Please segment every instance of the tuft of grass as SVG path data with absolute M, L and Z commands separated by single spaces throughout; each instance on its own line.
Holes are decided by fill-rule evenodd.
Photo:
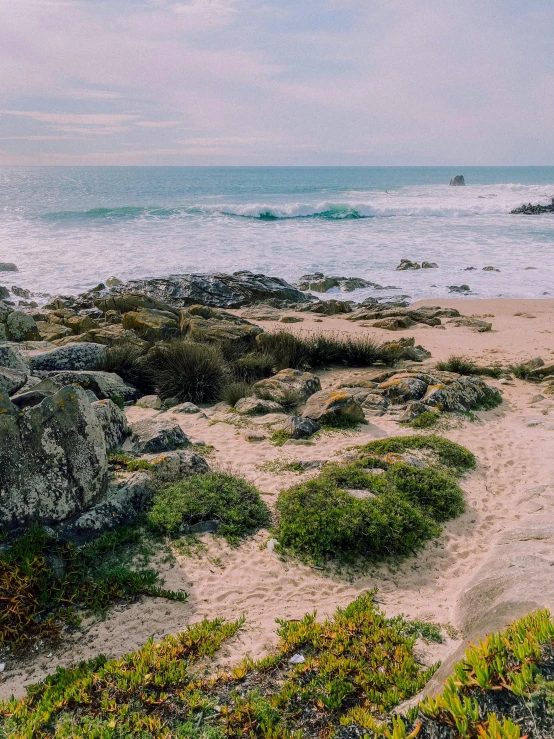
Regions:
M 239 400 L 252 394 L 252 384 L 245 382 L 232 382 L 224 386 L 221 395 L 221 399 L 233 407 L 234 407 Z
M 289 332 L 285 331 L 281 331 L 274 333 L 267 333 L 259 334 L 256 338 L 256 342 L 259 349 L 263 354 L 272 356 L 274 367 L 277 371 L 288 368 L 297 369 L 302 369 L 310 365 L 310 355 L 308 346 L 304 340 Z
M 439 362 L 435 365 L 437 370 L 451 372 L 466 376 L 474 375 L 479 376 L 486 376 L 498 379 L 503 376 L 503 371 L 501 367 L 497 366 L 489 367 L 480 366 L 469 358 L 457 355 L 452 355 L 445 361 Z
M 434 426 L 438 423 L 441 413 L 434 411 L 425 411 L 407 424 L 412 428 L 421 429 L 425 429 L 430 428 Z
M 152 464 L 146 460 L 142 459 L 135 459 L 122 452 L 111 453 L 108 459 L 110 465 L 117 469 L 129 471 L 147 470 L 152 470 L 153 468 Z
M 229 379 L 228 367 L 218 346 L 181 340 L 176 340 L 163 344 L 157 345 L 148 353 L 148 366 L 161 398 L 175 397 L 182 401 L 188 401 L 196 403 L 212 402 L 220 399 L 223 390 Z
M 270 436 L 269 441 L 274 445 L 279 447 L 284 445 L 290 438 L 291 440 L 291 435 L 283 429 L 281 429 L 276 431 Z
M 232 543 L 251 534 L 268 525 L 270 521 L 269 509 L 261 499 L 258 490 L 246 480 L 223 472 L 212 472 L 207 474 L 193 475 L 180 482 L 167 485 L 156 492 L 152 508 L 147 515 L 147 520 L 156 530 L 171 536 L 177 535 L 183 526 L 191 526 L 204 521 L 216 521 L 218 525 L 218 533 Z
M 151 372 L 146 359 L 147 347 L 138 346 L 128 342 L 124 342 L 106 348 L 105 358 L 97 368 L 99 370 L 118 374 L 121 378 L 146 394 L 151 394 L 154 390 L 154 384 Z
M 29 531 L 0 553 L 0 600 L 3 604 L 0 614 L 0 646 L 20 647 L 30 641 L 58 634 L 63 623 L 76 624 L 75 608 L 87 608 L 95 612 L 104 612 L 112 602 L 131 601 L 141 594 L 159 596 L 184 601 L 187 595 L 162 589 L 157 571 L 148 568 L 132 569 L 132 554 L 142 542 L 143 534 L 139 527 L 120 527 L 104 534 L 94 541 L 80 548 L 69 542 L 58 542 L 37 525 L 33 525 Z
M 464 495 L 451 471 L 440 466 L 429 466 L 423 469 L 404 463 L 386 464 L 384 472 L 377 475 L 371 473 L 372 464 L 363 456 L 358 460 L 348 464 L 331 464 L 326 466 L 318 477 L 281 492 L 277 502 L 279 518 L 275 534 L 282 548 L 305 560 L 320 562 L 332 557 L 350 563 L 360 557 L 373 560 L 394 556 L 407 556 L 423 546 L 428 539 L 438 536 L 441 531 L 440 523 L 459 515 L 464 509 Z M 366 491 L 366 495 L 351 495 L 349 490 Z
M 231 371 L 236 380 L 240 382 L 253 383 L 259 380 L 267 378 L 273 374 L 274 363 L 274 359 L 272 355 L 264 351 L 258 352 L 250 352 L 235 359 L 231 364 Z

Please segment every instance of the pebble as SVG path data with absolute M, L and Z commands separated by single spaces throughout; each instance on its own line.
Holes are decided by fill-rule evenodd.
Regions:
M 4 671 L 6 666 L 5 663 L 0 663 L 0 672 L 3 672 Z
M 298 654 L 294 654 L 289 660 L 289 664 L 300 664 L 305 662 L 305 658 L 302 654 L 296 653 Z

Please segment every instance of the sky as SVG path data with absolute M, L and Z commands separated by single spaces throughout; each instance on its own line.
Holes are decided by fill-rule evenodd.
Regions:
M 554 0 L 271 0 L 0 0 L 0 165 L 554 165 Z

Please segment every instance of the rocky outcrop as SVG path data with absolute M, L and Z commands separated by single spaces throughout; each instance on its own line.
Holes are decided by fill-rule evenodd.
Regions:
M 439 306 L 422 306 L 418 308 L 402 307 L 387 308 L 371 306 L 369 307 L 362 306 L 346 317 L 346 320 L 357 321 L 382 320 L 392 318 L 407 318 L 414 323 L 423 323 L 432 326 L 441 325 L 441 318 L 455 318 L 460 317 L 459 311 L 452 308 L 442 308 Z
M 532 215 L 548 213 L 554 213 L 554 196 L 551 203 L 544 205 L 538 204 L 534 205 L 529 202 L 526 206 L 525 204 L 511 211 L 511 214 L 525 214 Z
M 107 464 L 106 445 L 102 428 L 83 389 L 67 386 L 23 414 L 4 398 L 0 416 L 0 527 L 11 528 L 36 520 L 45 523 L 59 521 L 87 508 L 104 493 L 107 487 Z
M 32 316 L 19 310 L 14 310 L 3 304 L 0 310 L 0 341 L 22 342 L 40 340 L 40 334 L 36 322 Z
M 27 373 L 5 367 L 0 366 L 0 381 L 7 389 L 8 394 L 12 395 L 25 386 L 28 377 Z
M 353 422 L 360 422 L 364 420 L 364 414 L 361 405 L 348 388 L 347 389 L 329 390 L 320 391 L 310 396 L 302 412 L 302 416 L 317 422 L 332 422 L 338 420 L 345 420 Z
M 195 341 L 218 340 L 254 339 L 258 334 L 263 333 L 263 329 L 238 316 L 203 306 L 197 305 L 180 312 L 180 331 L 182 336 Z
M 296 285 L 299 290 L 304 291 L 312 290 L 318 292 L 326 292 L 332 289 L 337 288 L 345 292 L 351 292 L 357 289 L 367 288 L 371 287 L 381 289 L 381 285 L 358 277 L 326 276 L 322 273 L 318 272 L 312 274 L 302 275 Z
M 255 393 L 259 397 L 281 403 L 292 393 L 298 396 L 300 402 L 307 400 L 309 397 L 321 389 L 321 384 L 319 378 L 315 374 L 292 369 L 284 369 L 275 375 L 267 379 L 257 382 L 253 387 Z
M 401 259 L 400 264 L 396 268 L 397 271 L 416 270 L 421 269 L 421 264 L 412 261 L 407 259 Z
M 152 477 L 156 484 L 163 484 L 171 482 L 175 482 L 194 474 L 203 474 L 209 472 L 210 469 L 205 459 L 200 455 L 194 452 L 187 450 L 175 450 L 156 454 L 144 455 L 140 458 L 149 463 L 153 467 L 150 471 Z
M 309 311 L 317 314 L 330 316 L 342 314 L 351 313 L 353 309 L 350 302 L 331 299 L 329 300 L 320 301 L 308 307 Z
M 32 354 L 29 359 L 29 363 L 33 371 L 60 371 L 69 370 L 74 371 L 94 369 L 105 361 L 106 357 L 106 350 L 104 346 L 94 343 L 83 342 L 79 343 L 74 343 L 48 351 Z
M 461 316 L 448 321 L 446 323 L 459 327 L 468 327 L 473 329 L 477 332 L 489 332 L 492 328 L 492 323 L 485 321 L 481 319 L 477 319 L 472 317 Z
M 110 299 L 129 293 L 140 294 L 177 308 L 181 308 L 196 304 L 220 308 L 239 308 L 271 300 L 272 304 L 306 303 L 314 299 L 307 295 L 280 278 L 267 276 L 246 271 L 240 271 L 233 274 L 186 274 L 148 280 L 133 280 L 122 286 L 115 286 L 110 289 L 105 306 L 116 307 L 117 303 L 111 304 Z
M 457 175 L 451 179 L 449 184 L 451 185 L 449 186 L 465 186 L 465 179 L 463 175 Z
M 149 308 L 145 308 L 138 311 L 129 311 L 124 314 L 122 320 L 122 326 L 124 330 L 130 331 L 134 331 L 139 338 L 151 343 L 177 337 L 179 333 L 179 325 L 174 313 Z
M 29 363 L 20 352 L 18 349 L 7 345 L 0 345 L 0 366 L 6 367 L 12 369 L 27 373 L 29 373 Z

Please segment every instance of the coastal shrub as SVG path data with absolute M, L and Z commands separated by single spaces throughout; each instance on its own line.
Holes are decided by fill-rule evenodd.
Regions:
M 432 464 L 422 467 L 407 463 L 400 458 L 380 459 L 379 454 L 387 455 L 392 450 L 370 444 L 358 449 L 358 458 L 347 464 L 327 464 L 316 478 L 296 485 L 280 494 L 277 503 L 278 519 L 275 534 L 282 548 L 305 560 L 322 561 L 332 557 L 342 561 L 352 561 L 358 558 L 379 559 L 384 557 L 408 555 L 422 547 L 426 541 L 441 534 L 441 523 L 461 514 L 465 508 L 463 491 L 456 482 L 456 475 L 471 467 L 472 455 L 463 448 L 448 442 L 444 445 L 436 441 L 439 437 L 404 437 L 405 442 L 394 447 L 394 453 L 414 448 L 413 439 L 427 439 L 426 445 L 420 443 L 419 449 L 432 449 L 435 458 Z
M 252 385 L 247 382 L 237 382 L 239 381 L 229 383 L 223 387 L 221 398 L 223 401 L 234 407 L 239 400 L 252 394 Z
M 180 482 L 167 485 L 156 492 L 152 508 L 147 515 L 148 521 L 155 529 L 172 536 L 178 534 L 182 526 L 190 526 L 205 521 L 216 521 L 218 525 L 218 533 L 231 541 L 245 537 L 268 525 L 270 521 L 269 509 L 261 499 L 258 490 L 246 480 L 223 472 L 213 472 L 205 474 L 191 476 Z
M 99 370 L 118 374 L 121 378 L 146 394 L 150 393 L 154 391 L 154 385 L 152 375 L 146 360 L 146 355 L 147 349 L 128 342 L 124 342 L 106 348 L 105 358 L 98 367 Z
M 471 359 L 457 355 L 452 355 L 445 361 L 438 362 L 435 367 L 439 371 L 444 371 L 451 372 L 466 376 L 476 375 L 477 376 L 486 376 L 494 378 L 500 378 L 503 373 L 502 368 L 498 366 L 488 367 L 480 366 Z
M 75 607 L 88 608 L 95 612 L 104 612 L 112 602 L 131 601 L 141 594 L 185 600 L 187 595 L 162 589 L 157 572 L 151 568 L 131 569 L 131 559 L 142 539 L 142 532 L 136 527 L 121 527 L 105 534 L 80 549 L 70 542 L 58 542 L 39 526 L 34 524 L 28 532 L 0 552 L 0 646 L 19 647 L 34 639 L 55 636 L 63 623 L 78 624 Z
M 26 698 L 0 702 L 6 736 L 53 736 L 80 739 L 84 737 L 122 737 L 202 739 L 299 739 L 316 739 L 323 736 L 363 736 L 369 731 L 380 734 L 388 728 L 382 719 L 399 704 L 418 693 L 433 674 L 437 665 L 422 669 L 414 653 L 416 633 L 410 622 L 401 617 L 387 618 L 374 604 L 374 593 L 367 592 L 326 620 L 318 621 L 314 612 L 296 621 L 278 620 L 279 645 L 273 654 L 255 662 L 250 657 L 213 679 L 201 677 L 201 670 L 226 641 L 237 634 L 245 619 L 227 623 L 220 619 L 197 623 L 155 645 L 150 639 L 141 649 L 113 661 L 101 656 L 69 669 L 61 669 L 31 690 Z M 303 654 L 305 661 L 297 665 L 289 661 L 294 654 Z
M 411 451 L 421 451 L 429 453 L 434 456 L 440 464 L 450 468 L 459 473 L 473 469 L 476 465 L 475 455 L 464 447 L 438 435 L 415 435 L 411 436 L 398 436 L 375 440 L 358 448 L 361 455 L 376 456 L 384 456 L 390 453 L 395 454 L 401 454 Z
M 223 387 L 229 382 L 229 369 L 218 346 L 210 344 L 196 343 L 183 340 L 176 340 L 153 347 L 149 352 L 147 359 L 149 369 L 159 394 L 163 398 L 175 397 L 182 401 L 197 403 L 213 402 L 220 400 Z

